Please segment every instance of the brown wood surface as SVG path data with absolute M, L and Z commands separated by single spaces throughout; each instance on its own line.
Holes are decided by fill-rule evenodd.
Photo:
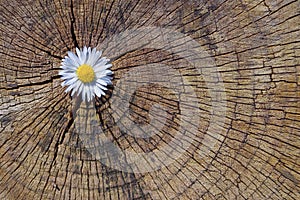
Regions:
M 0 11 L 0 199 L 113 199 L 300 199 L 300 5 L 299 0 L 188 0 L 184 1 L 162 0 L 131 1 L 127 0 L 53 0 L 15 0 L 7 1 L 1 0 Z M 169 165 L 157 170 L 140 173 L 131 173 L 107 166 L 91 155 L 75 130 L 74 123 L 83 116 L 78 112 L 74 120 L 74 99 L 64 92 L 58 72 L 61 60 L 68 50 L 74 51 L 76 47 L 88 46 L 97 47 L 105 43 L 106 39 L 125 31 L 137 29 L 143 27 L 156 27 L 167 28 L 190 37 L 206 50 L 211 57 L 215 59 L 215 66 L 223 80 L 226 97 L 226 109 L 225 122 L 214 145 L 204 157 L 198 157 L 200 147 L 207 144 L 201 140 L 205 135 L 211 119 L 212 101 L 202 76 L 182 58 L 167 50 L 151 48 L 139 48 L 127 52 L 128 46 L 121 44 L 114 46 L 108 45 L 104 47 L 104 55 L 112 59 L 114 75 L 113 85 L 106 96 L 95 101 L 96 109 L 91 109 L 88 120 L 96 119 L 110 140 L 124 149 L 137 152 L 148 152 L 167 145 L 179 128 L 178 124 L 182 117 L 180 108 L 172 90 L 164 87 L 163 71 L 157 71 L 158 76 L 162 74 L 161 84 L 144 85 L 136 90 L 130 102 L 130 114 L 129 119 L 137 124 L 148 124 L 150 119 L 149 110 L 154 103 L 161 105 L 167 109 L 166 124 L 162 130 L 150 139 L 138 139 L 119 130 L 112 109 L 111 95 L 116 91 L 114 87 L 126 72 L 149 64 L 158 63 L 173 67 L 183 75 L 196 93 L 201 113 L 197 130 L 193 133 L 196 137 L 184 154 Z M 145 42 L 151 35 L 141 35 L 140 43 Z M 132 42 L 128 47 L 141 46 Z M 100 158 L 106 159 L 105 155 L 99 154 Z

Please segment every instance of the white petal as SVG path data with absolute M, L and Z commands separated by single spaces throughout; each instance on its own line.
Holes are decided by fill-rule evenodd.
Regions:
M 103 96 L 105 96 L 105 94 L 103 90 L 100 91 Z
M 67 89 L 65 91 L 66 93 L 72 90 L 73 89 L 73 85 L 69 85 Z
M 96 85 L 94 89 L 96 96 L 101 97 L 101 89 L 98 87 Z
M 81 92 L 82 94 L 83 86 L 84 84 L 81 82 L 79 82 L 78 94 L 79 96 Z
M 85 63 L 88 64 L 87 62 L 90 60 L 91 54 L 91 49 L 90 46 L 87 50 L 86 55 Z
M 69 51 L 68 50 L 68 55 L 71 60 L 73 63 L 73 65 L 77 66 L 80 65 L 80 61 L 78 57 L 73 53 Z
M 71 96 L 75 96 L 74 95 L 78 90 L 79 87 L 81 83 L 78 79 L 74 84 L 74 88 L 71 94 Z
M 94 68 L 95 73 L 102 72 L 103 72 L 108 68 L 104 65 L 95 67 Z
M 81 55 L 81 53 L 80 49 L 76 47 L 76 52 L 79 59 L 80 59 Z
M 73 77 L 72 79 L 69 79 L 65 81 L 66 86 L 67 85 L 71 85 L 75 83 L 78 79 L 77 77 Z
M 89 94 L 89 89 L 87 84 L 84 84 L 85 89 L 84 87 L 85 95 L 86 100 L 88 100 Z
M 83 55 L 84 57 L 82 50 L 81 49 L 77 49 L 78 59 L 79 57 L 80 65 L 84 64 L 83 63 Z
M 96 73 L 99 72 L 101 72 L 111 67 L 113 65 L 109 64 L 107 65 L 106 65 L 94 67 Z
M 102 85 L 107 86 L 107 84 L 104 80 L 100 79 L 97 79 L 97 83 L 101 84 Z
M 82 100 L 85 101 L 86 97 L 86 90 L 87 92 L 86 87 L 83 83 L 83 89 L 81 94 L 82 96 Z
M 73 73 L 77 71 L 69 68 L 68 68 L 66 69 L 61 70 L 62 73 Z
M 61 68 L 65 70 L 72 71 L 76 71 L 77 69 L 78 68 L 74 65 L 66 64 L 62 64 Z
M 110 75 L 112 75 L 113 74 L 111 70 L 105 70 L 101 72 L 101 74 Z
M 76 77 L 76 74 L 74 73 L 69 73 L 63 72 L 59 74 L 59 75 L 63 76 L 60 78 L 65 79 L 70 79 Z
M 102 79 L 100 78 L 107 76 L 101 72 L 97 72 L 96 75 L 97 79 Z
M 100 58 L 102 54 L 102 50 L 98 51 L 97 52 L 98 58 Z
M 70 57 L 66 57 L 66 59 L 61 63 L 65 65 L 75 66 L 74 63 Z M 76 56 L 79 62 L 79 59 L 78 58 L 75 54 L 75 58 Z
M 87 54 L 87 48 L 88 47 L 84 46 L 83 51 L 84 54 Z
M 87 48 L 85 45 L 82 52 L 81 50 L 81 65 L 85 63 L 86 63 L 87 57 Z
M 107 77 L 103 77 L 102 80 L 106 82 L 106 84 L 112 84 L 111 79 Z
M 88 86 L 88 101 L 92 100 L 92 97 L 94 92 L 94 88 L 90 83 Z
M 93 47 L 92 52 L 91 54 L 96 58 L 98 58 L 100 56 L 97 57 L 97 52 L 98 52 L 96 48 L 94 48 Z
M 96 50 L 95 47 L 91 53 L 91 56 L 90 54 L 88 61 L 87 59 L 87 64 L 91 66 L 95 66 L 94 65 L 97 61 L 99 57 L 96 55 Z
M 103 60 L 99 61 L 99 59 L 94 65 L 94 69 L 105 66 L 106 65 L 107 61 Z
M 97 84 L 97 88 L 98 87 L 103 90 L 107 90 L 108 89 L 104 86 L 100 84 Z

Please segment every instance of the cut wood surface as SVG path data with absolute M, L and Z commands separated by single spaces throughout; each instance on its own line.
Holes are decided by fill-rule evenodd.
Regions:
M 188 0 L 184 1 L 162 0 L 131 1 L 127 0 L 53 0 L 38 0 L 8 1 L 0 0 L 0 200 L 65 199 L 196 199 L 300 199 L 300 0 Z M 58 74 L 61 61 L 68 52 L 86 46 L 103 49 L 103 55 L 111 59 L 113 75 L 113 83 L 106 95 L 87 104 L 65 92 Z M 134 159 L 128 155 L 142 155 L 146 159 L 152 152 L 150 163 L 140 164 L 144 159 Z M 109 150 L 116 146 L 124 155 Z M 171 147 L 170 151 L 162 152 L 165 147 Z M 175 138 L 179 135 L 184 139 Z

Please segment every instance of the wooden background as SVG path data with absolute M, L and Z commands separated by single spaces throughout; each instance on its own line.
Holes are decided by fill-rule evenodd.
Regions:
M 300 85 L 300 0 L 188 0 L 184 1 L 166 0 L 127 1 L 123 0 L 96 1 L 88 0 L 41 0 L 7 1 L 1 0 L 0 11 L 0 199 L 185 199 L 300 199 L 300 110 L 299 105 Z M 89 154 L 74 130 L 73 102 L 69 94 L 64 93 L 58 73 L 61 60 L 68 50 L 74 51 L 76 47 L 88 46 L 97 47 L 109 37 L 127 30 L 143 27 L 159 27 L 171 29 L 194 39 L 215 59 L 216 67 L 223 80 L 226 96 L 226 108 L 225 123 L 215 146 L 203 157 L 197 156 L 210 121 L 211 101 L 208 90 L 202 77 L 183 58 L 179 58 L 171 52 L 150 48 L 140 48 L 112 58 L 115 85 L 124 73 L 151 63 L 162 63 L 180 71 L 194 89 L 201 112 L 197 132 L 193 133 L 198 137 L 183 155 L 171 164 L 158 170 L 141 173 L 129 173 L 106 166 Z M 95 102 L 96 108 L 91 111 L 99 120 L 99 125 L 110 139 L 124 149 L 139 152 L 148 152 L 166 145 L 178 129 L 177 123 L 180 118 L 180 108 L 171 90 L 164 87 L 160 85 L 147 85 L 140 88 L 135 92 L 130 102 L 130 120 L 137 124 L 149 124 L 149 109 L 155 103 L 166 107 L 168 111 L 167 124 L 161 132 L 150 140 L 135 138 L 119 131 L 112 112 L 110 99 L 115 90 L 112 86 L 107 95 Z M 104 55 L 109 57 L 111 51 L 117 52 L 127 47 L 122 45 L 109 51 L 109 46 L 104 48 Z M 148 38 L 146 33 L 141 39 Z

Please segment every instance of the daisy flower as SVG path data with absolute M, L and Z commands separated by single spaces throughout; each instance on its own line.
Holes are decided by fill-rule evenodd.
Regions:
M 111 80 L 113 72 L 109 69 L 113 64 L 106 64 L 110 61 L 105 57 L 101 57 L 103 51 L 97 51 L 96 48 L 91 49 L 90 46 L 88 49 L 86 46 L 82 49 L 76 49 L 77 56 L 72 52 L 68 51 L 68 55 L 62 60 L 61 67 L 62 69 L 59 74 L 63 80 L 62 86 L 68 86 L 65 92 L 68 92 L 72 90 L 71 95 L 72 96 L 77 93 L 78 96 L 82 96 L 83 101 L 87 100 L 88 102 L 92 100 L 95 96 L 101 97 L 101 95 L 105 95 L 104 91 L 107 90 L 107 85 L 112 84 Z

